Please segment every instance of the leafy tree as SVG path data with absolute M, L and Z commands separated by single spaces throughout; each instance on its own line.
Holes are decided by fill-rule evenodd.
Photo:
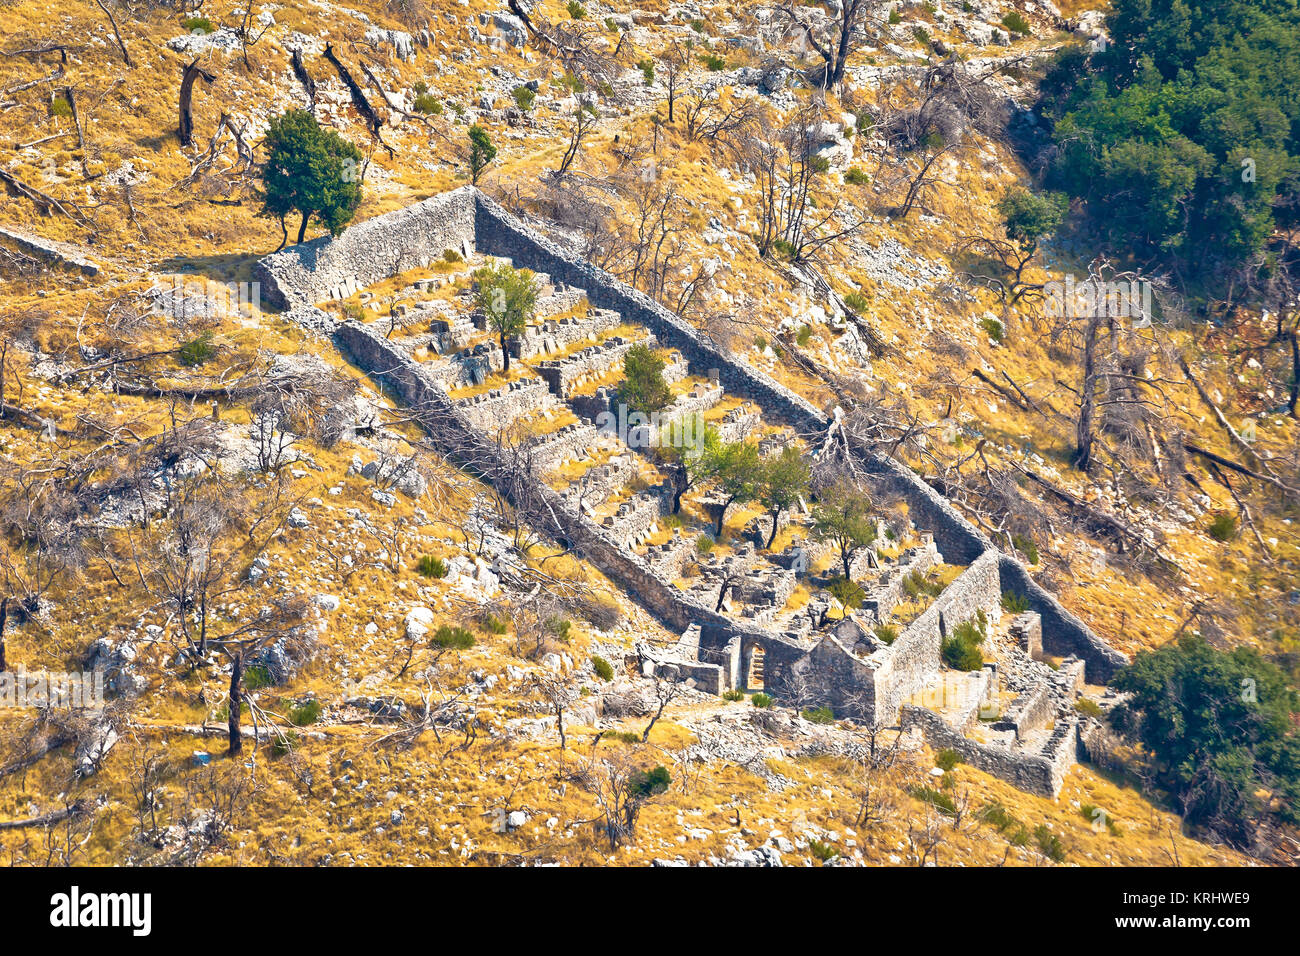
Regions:
M 682 497 L 688 492 L 716 476 L 721 462 L 720 451 L 723 445 L 715 428 L 705 424 L 700 415 L 661 429 L 655 455 L 658 463 L 668 474 L 673 484 L 673 515 L 680 512 Z
M 839 602 L 846 612 L 861 607 L 866 597 L 862 587 L 845 576 L 836 575 L 829 583 L 826 590 Z
M 1294 96 L 1294 77 L 1300 74 L 1300 6 L 1292 0 L 1115 0 L 1106 24 L 1113 42 L 1091 54 L 1076 48 L 1063 51 L 1042 85 L 1042 112 L 1053 124 L 1057 150 L 1049 175 L 1054 182 L 1085 201 L 1093 219 L 1114 243 L 1169 255 L 1199 267 L 1235 268 L 1257 254 L 1278 221 L 1296 221 L 1300 206 L 1300 101 Z
M 832 487 L 822 494 L 813 509 L 812 535 L 816 540 L 833 542 L 838 549 L 845 579 L 851 579 L 851 562 L 855 553 L 875 541 L 876 535 L 875 523 L 871 519 L 873 507 L 870 497 L 851 484 L 843 483 Z
M 762 468 L 758 498 L 769 511 L 772 518 L 772 529 L 765 547 L 771 548 L 777 533 L 779 517 L 807 493 L 811 477 L 810 467 L 801 452 L 795 446 L 786 446 L 779 455 L 766 462 Z
M 535 314 L 537 295 L 533 272 L 526 269 L 516 269 L 504 263 L 499 263 L 493 266 L 481 268 L 473 274 L 478 284 L 475 301 L 476 305 L 487 317 L 489 326 L 498 334 L 503 360 L 503 371 L 509 373 L 510 358 L 507 339 L 522 333 Z
M 258 216 L 279 219 L 284 233 L 281 246 L 288 240 L 284 222 L 289 213 L 302 213 L 297 242 L 303 242 L 310 219 L 314 216 L 336 237 L 354 217 L 362 198 L 360 173 L 363 157 L 359 149 L 339 136 L 334 130 L 321 127 L 313 115 L 305 110 L 293 109 L 271 119 L 264 141 L 268 157 L 263 172 L 263 205 Z
M 1176 644 L 1142 652 L 1113 680 L 1113 687 L 1132 696 L 1112 711 L 1111 720 L 1120 731 L 1140 741 L 1150 754 L 1158 783 L 1174 794 L 1188 823 L 1212 827 L 1241 846 L 1251 841 L 1253 824 L 1271 813 L 1290 823 L 1300 822 L 1300 735 L 1296 722 L 1300 704 L 1283 671 L 1251 648 L 1239 647 L 1227 652 L 1216 650 L 1200 637 L 1187 635 Z
M 497 149 L 492 143 L 486 129 L 476 123 L 469 128 L 468 135 L 470 143 L 470 160 L 471 181 L 473 185 L 477 185 L 482 172 L 495 158 L 497 154 Z
M 722 535 L 727 510 L 733 503 L 753 501 L 758 495 L 763 478 L 763 464 L 756 445 L 742 442 L 722 446 L 717 452 L 717 481 L 722 500 L 717 511 L 715 533 L 715 539 Z
M 624 380 L 618 388 L 619 399 L 627 405 L 628 409 L 648 415 L 662 410 L 674 401 L 672 393 L 663 375 L 665 361 L 645 344 L 636 344 L 624 355 Z

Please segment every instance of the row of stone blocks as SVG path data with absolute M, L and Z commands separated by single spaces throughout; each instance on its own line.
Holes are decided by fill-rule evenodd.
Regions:
M 512 352 L 516 357 L 525 358 L 562 351 L 581 341 L 593 338 L 619 325 L 622 320 L 618 313 L 608 310 L 592 309 L 585 316 L 546 320 L 529 325 L 512 343 Z
M 531 413 L 541 411 L 551 406 L 551 395 L 544 382 L 536 380 L 510 382 L 507 386 L 456 401 L 456 406 L 474 426 L 489 433 L 495 433 Z
M 615 336 L 597 345 L 593 345 L 560 359 L 538 361 L 534 363 L 535 370 L 548 384 L 554 394 L 567 399 L 574 389 L 591 380 L 603 377 L 622 360 L 637 341 L 619 336 Z

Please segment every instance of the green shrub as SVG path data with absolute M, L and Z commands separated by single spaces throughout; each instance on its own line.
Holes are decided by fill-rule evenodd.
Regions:
M 199 336 L 180 345 L 177 352 L 178 361 L 182 366 L 191 367 L 203 364 L 215 357 L 218 352 L 218 348 L 213 342 L 213 334 L 209 331 L 203 331 Z
M 1023 35 L 1029 35 L 1032 31 L 1032 27 L 1020 12 L 1013 10 L 1003 17 L 1001 22 L 1009 31 Z
M 51 101 L 50 111 L 55 117 L 71 118 L 73 114 L 72 105 L 64 96 L 58 96 Z
M 190 17 L 182 19 L 182 25 L 186 31 L 192 34 L 210 34 L 214 32 L 215 28 L 209 19 L 205 17 Z
M 701 61 L 709 71 L 715 72 L 722 71 L 725 67 L 725 58 L 720 55 L 710 52 L 701 55 Z
M 936 581 L 931 581 L 918 571 L 914 569 L 903 582 L 904 591 L 911 599 L 915 599 L 924 594 L 931 596 L 937 596 L 944 590 L 943 585 Z
M 1003 323 L 998 319 L 991 317 L 985 317 L 980 322 L 980 327 L 989 337 L 995 343 L 1001 344 L 1004 340 L 1005 330 Z
M 572 19 L 579 20 L 584 19 L 587 11 L 578 0 L 569 0 L 566 6 L 566 9 Z
M 950 815 L 956 815 L 957 811 L 954 799 L 948 794 L 928 786 L 913 786 L 909 791 L 913 797 L 931 805 L 943 812 Z
M 646 86 L 654 83 L 655 77 L 655 64 L 653 60 L 648 57 L 638 62 L 637 66 L 642 72 Z
M 300 742 L 300 738 L 296 731 L 290 730 L 284 733 L 279 734 L 271 744 L 271 750 L 272 756 L 277 758 L 285 756 L 297 748 Z
M 614 670 L 612 664 L 604 658 L 596 655 L 592 655 L 591 660 L 593 671 L 597 677 L 607 682 L 613 679 L 614 675 Z
M 707 554 L 711 552 L 716 544 L 714 538 L 707 534 L 700 534 L 696 541 L 696 547 L 698 552 L 702 554 Z
M 274 682 L 273 676 L 266 666 L 259 664 L 254 664 L 249 666 L 244 670 L 242 684 L 245 690 L 253 691 L 273 686 Z
M 1215 540 L 1221 542 L 1227 542 L 1235 536 L 1237 531 L 1237 522 L 1235 517 L 1225 512 L 1217 514 L 1207 528 L 1207 533 Z
M 448 248 L 444 250 L 443 257 L 444 261 L 449 264 L 456 264 L 462 262 L 463 260 L 461 253 L 456 250 Z
M 823 725 L 833 723 L 835 719 L 832 709 L 826 706 L 816 707 L 818 708 L 805 709 L 801 713 L 804 719 L 811 723 Z
M 1014 818 L 1001 803 L 995 801 L 987 805 L 978 812 L 977 817 L 995 827 L 998 831 L 1003 833 L 1020 827 L 1019 821 Z
M 307 726 L 316 722 L 322 709 L 320 700 L 312 699 L 301 705 L 289 708 L 287 716 L 291 724 L 300 727 Z
M 1001 602 L 1001 606 L 1004 611 L 1013 614 L 1019 614 L 1028 611 L 1030 606 L 1029 599 L 1025 596 L 1019 595 L 1011 591 L 1006 591 L 1002 593 Z
M 897 628 L 891 625 L 885 624 L 879 624 L 874 629 L 874 633 L 877 638 L 887 645 L 891 645 L 897 639 L 898 633 Z
M 642 771 L 635 771 L 630 775 L 628 787 L 630 795 L 638 799 L 646 799 L 652 796 L 665 792 L 671 784 L 671 776 L 669 771 L 661 765 L 648 772 Z
M 870 304 L 867 298 L 859 292 L 850 292 L 843 296 L 843 303 L 850 309 L 856 313 L 863 313 L 867 311 Z
M 1080 815 L 1095 828 L 1099 821 L 1103 824 L 1112 836 L 1119 837 L 1123 833 L 1116 820 L 1104 809 L 1090 803 L 1083 803 L 1080 807 Z
M 733 689 L 724 692 L 721 696 L 725 700 L 729 702 L 738 702 L 743 700 L 745 696 L 743 691 L 737 689 Z
M 828 584 L 827 589 L 836 600 L 847 610 L 852 610 L 861 607 L 867 596 L 860 585 L 841 575 L 835 575 Z
M 809 850 L 815 858 L 824 863 L 840 855 L 838 850 L 834 846 L 812 838 L 809 842 Z
M 485 613 L 480 622 L 481 629 L 488 633 L 496 635 L 502 635 L 506 633 L 508 629 L 508 623 L 498 618 L 493 613 Z
M 445 578 L 449 570 L 445 562 L 440 558 L 429 555 L 422 555 L 417 563 L 416 570 L 421 576 L 439 579 Z
M 1015 548 L 1023 554 L 1030 565 L 1037 565 L 1039 561 L 1039 552 L 1036 543 L 1031 539 L 1026 536 L 1015 533 L 1012 537 L 1012 543 Z
M 938 753 L 936 757 L 936 766 L 947 772 L 953 770 L 955 766 L 963 762 L 961 755 L 955 749 L 945 748 Z
M 901 16 L 897 9 L 895 8 L 890 10 L 888 18 L 888 23 L 891 25 L 897 25 L 901 23 Z
M 535 91 L 526 86 L 518 86 L 511 92 L 517 106 L 526 113 L 532 109 L 536 95 Z
M 412 101 L 413 109 L 417 112 L 425 114 L 439 115 L 444 111 L 441 103 L 432 93 L 424 92 L 416 95 Z
M 984 657 L 980 647 L 986 637 L 983 622 L 965 621 L 953 628 L 951 635 L 941 642 L 941 656 L 945 664 L 954 670 L 967 671 L 976 671 L 983 667 Z
M 757 692 L 751 698 L 751 704 L 755 707 L 762 709 L 766 709 L 771 707 L 773 703 L 773 698 L 765 693 Z
M 436 630 L 431 640 L 433 645 L 446 650 L 464 650 L 474 646 L 476 640 L 472 632 L 463 627 L 443 625 Z
M 1033 838 L 1039 849 L 1045 856 L 1057 863 L 1064 862 L 1066 855 L 1065 849 L 1057 836 L 1050 830 L 1046 824 L 1039 824 L 1033 832 Z
M 1082 715 L 1096 719 L 1100 719 L 1103 715 L 1103 711 L 1099 704 L 1093 699 L 1084 697 L 1080 697 L 1074 704 L 1076 711 Z
M 858 167 L 854 166 L 849 168 L 844 174 L 844 181 L 849 184 L 854 185 L 868 185 L 871 181 L 871 177 L 867 172 Z
M 813 332 L 812 328 L 808 325 L 802 325 L 799 329 L 795 337 L 796 343 L 801 347 L 806 347 L 812 338 Z

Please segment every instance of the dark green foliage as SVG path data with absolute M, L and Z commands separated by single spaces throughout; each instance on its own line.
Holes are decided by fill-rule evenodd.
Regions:
M 1038 824 L 1033 833 L 1033 838 L 1039 849 L 1044 855 L 1053 861 L 1059 863 L 1064 862 L 1066 855 L 1065 849 L 1058 837 L 1044 824 Z
M 515 88 L 512 92 L 512 96 L 518 106 L 522 111 L 527 112 L 531 110 L 535 100 L 536 95 L 535 91 L 526 86 L 522 85 Z
M 1233 516 L 1227 513 L 1221 513 L 1216 515 L 1207 528 L 1207 532 L 1215 541 L 1226 542 L 1235 537 L 1237 530 L 1237 521 Z
M 496 635 L 502 635 L 506 633 L 508 629 L 508 622 L 501 620 L 491 613 L 485 613 L 480 621 L 480 625 L 481 629 L 488 633 Z
M 866 185 L 871 182 L 871 178 L 868 173 L 858 167 L 854 166 L 849 168 L 844 174 L 844 179 L 845 183 L 853 185 Z
M 712 53 L 706 53 L 701 55 L 701 61 L 709 71 L 716 72 L 723 70 L 725 67 L 725 59 L 720 55 Z
M 243 672 L 242 685 L 244 690 L 252 691 L 274 686 L 274 678 L 271 672 L 266 666 L 259 664 L 247 666 Z
M 642 72 L 646 85 L 650 85 L 654 83 L 655 77 L 655 65 L 653 60 L 649 58 L 645 58 L 638 63 L 638 67 Z
M 1296 77 L 1300 75 L 1300 6 L 1292 0 L 1115 0 L 1106 24 L 1111 40 L 1104 51 L 1090 53 L 1077 47 L 1062 51 L 1043 84 L 1042 113 L 1055 124 L 1056 154 L 1050 179 L 1086 202 L 1092 221 L 1115 243 L 1136 255 L 1154 252 L 1173 256 L 1202 274 L 1236 267 L 1257 254 L 1276 223 L 1294 223 L 1300 209 L 1293 201 L 1300 189 L 1300 98 L 1295 97 Z
M 609 681 L 613 679 L 614 675 L 613 667 L 609 661 L 602 657 L 593 655 L 591 659 L 593 670 L 597 677 L 604 681 Z
M 191 367 L 203 364 L 216 356 L 218 349 L 213 342 L 213 334 L 209 331 L 204 331 L 195 338 L 182 344 L 177 351 L 177 360 L 182 366 Z
M 872 518 L 874 509 L 871 499 L 853 484 L 845 482 L 824 490 L 812 510 L 811 534 L 815 540 L 833 543 L 839 553 L 843 578 L 849 578 L 853 556 L 876 540 L 876 525 Z
M 352 219 L 361 203 L 361 171 L 364 158 L 360 150 L 333 130 L 321 127 L 311 113 L 297 108 L 272 118 L 262 144 L 267 158 L 263 171 L 263 205 L 258 215 L 282 221 L 293 212 L 302 215 L 298 241 L 303 241 L 309 220 L 314 217 L 337 237 Z
M 723 699 L 729 702 L 738 702 L 744 700 L 745 696 L 744 691 L 734 689 L 726 691 L 721 695 Z
M 910 789 L 910 794 L 917 799 L 930 804 L 944 813 L 955 816 L 957 812 L 956 804 L 952 797 L 948 794 L 928 786 L 915 786 Z
M 643 800 L 666 791 L 671 783 L 671 776 L 669 771 L 661 765 L 648 772 L 644 771 L 635 771 L 630 775 L 628 787 L 629 792 L 634 798 Z
M 435 646 L 447 650 L 464 650 L 474 646 L 476 640 L 473 634 L 465 628 L 447 625 L 443 625 L 438 628 L 431 639 L 431 643 Z
M 1014 547 L 1022 553 L 1030 565 L 1037 565 L 1039 561 L 1039 552 L 1036 543 L 1031 539 L 1023 535 L 1017 534 L 1012 535 L 1012 543 Z
M 879 624 L 874 629 L 874 635 L 880 640 L 887 645 L 891 645 L 897 639 L 898 633 L 897 628 L 893 626 L 885 624 Z
M 945 772 L 953 770 L 957 765 L 963 762 L 960 754 L 956 750 L 949 748 L 945 748 L 938 753 L 936 759 L 936 765 Z
M 804 719 L 811 723 L 824 725 L 832 723 L 835 719 L 834 714 L 831 708 L 826 706 L 806 709 L 800 712 Z
M 627 404 L 630 411 L 648 415 L 665 409 L 674 400 L 671 391 L 663 376 L 665 365 L 664 359 L 643 343 L 630 347 L 624 358 L 624 380 L 617 389 L 620 400 Z
M 1229 652 L 1218 651 L 1198 636 L 1184 635 L 1177 644 L 1139 653 L 1130 665 L 1114 677 L 1113 687 L 1132 696 L 1111 711 L 1111 721 L 1120 732 L 1142 743 L 1150 755 L 1157 782 L 1174 795 L 1188 823 L 1210 827 L 1239 845 L 1249 843 L 1256 822 L 1273 814 L 1290 823 L 1300 822 L 1300 733 L 1297 729 L 1298 700 L 1283 671 L 1252 648 L 1238 647 Z M 1273 803 L 1258 794 L 1262 790 L 1273 794 Z
M 300 727 L 307 726 L 316 722 L 322 709 L 320 700 L 312 699 L 301 705 L 289 708 L 287 716 L 291 724 Z
M 1001 604 L 1003 610 L 1011 614 L 1019 614 L 1028 611 L 1030 606 L 1028 598 L 1011 591 L 1006 591 L 1002 593 Z
M 300 742 L 300 737 L 296 731 L 290 730 L 284 733 L 279 734 L 271 744 L 271 752 L 273 757 L 279 758 L 287 755 L 297 748 Z
M 868 299 L 862 294 L 855 292 L 851 292 L 843 296 L 843 302 L 848 308 L 857 313 L 863 313 L 867 311 L 870 304 Z
M 182 19 L 182 25 L 186 31 L 192 34 L 212 34 L 216 29 L 208 18 L 196 16 Z
M 716 543 L 713 537 L 707 534 L 700 534 L 696 541 L 696 547 L 698 552 L 702 554 L 707 554 L 712 551 Z
M 1000 802 L 992 802 L 979 811 L 978 818 L 990 824 L 1000 832 L 1005 832 L 1020 827 L 1019 823 Z
M 834 846 L 812 838 L 809 842 L 809 850 L 815 858 L 824 863 L 838 856 L 839 852 Z
M 1014 10 L 1004 16 L 1001 22 L 1009 31 L 1023 35 L 1027 35 L 1031 33 L 1031 26 L 1020 12 Z
M 769 512 L 772 518 L 772 524 L 766 547 L 770 548 L 776 536 L 780 515 L 787 511 L 808 493 L 811 476 L 811 471 L 807 458 L 797 447 L 791 445 L 782 449 L 781 453 L 763 463 L 757 497 Z
M 568 0 L 566 8 L 571 18 L 578 20 L 584 19 L 586 15 L 586 8 L 576 0 Z
M 493 145 L 487 132 L 481 125 L 475 123 L 469 128 L 468 135 L 470 146 L 469 162 L 472 184 L 477 185 L 481 174 L 488 164 L 494 160 L 497 154 L 497 148 Z
M 427 114 L 440 115 L 443 111 L 442 105 L 433 94 L 426 92 L 416 94 L 412 102 L 413 108 L 416 112 Z
M 860 585 L 841 575 L 836 575 L 829 583 L 826 590 L 847 610 L 854 610 L 862 606 L 866 596 Z
M 774 699 L 771 696 L 761 692 L 752 695 L 751 699 L 751 703 L 754 707 L 762 709 L 771 708 Z
M 444 561 L 440 558 L 424 554 L 417 563 L 417 572 L 424 577 L 441 579 L 447 576 L 448 568 Z
M 964 671 L 975 671 L 983 667 L 984 659 L 980 647 L 986 636 L 985 630 L 986 626 L 980 619 L 972 621 L 965 621 L 953 628 L 951 635 L 941 642 L 941 656 L 945 664 L 952 669 Z

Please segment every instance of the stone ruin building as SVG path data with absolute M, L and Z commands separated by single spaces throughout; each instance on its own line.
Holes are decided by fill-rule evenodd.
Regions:
M 822 587 L 839 557 L 809 535 L 804 508 L 783 518 L 778 549 L 765 550 L 771 517 L 751 514 L 724 547 L 700 547 L 704 523 L 672 518 L 672 486 L 632 435 L 605 426 L 627 353 L 638 342 L 659 351 L 675 397 L 663 420 L 700 416 L 726 440 L 757 441 L 761 454 L 774 454 L 791 442 L 814 447 L 837 422 L 765 374 L 711 344 L 688 323 L 617 279 L 568 253 L 472 187 L 464 187 L 266 257 L 256 266 L 264 297 L 292 320 L 328 336 L 365 371 L 414 409 L 434 442 L 488 481 L 504 482 L 525 452 L 548 534 L 570 545 L 682 636 L 672 648 L 638 645 L 636 663 L 643 673 L 688 681 L 705 691 L 762 690 L 784 704 L 830 708 L 836 717 L 900 727 L 1027 791 L 1054 796 L 1086 743 L 1087 722 L 1074 707 L 1083 686 L 1104 684 L 1124 659 L 910 470 L 866 448 L 849 447 L 874 502 L 897 504 L 907 519 L 881 520 L 876 544 L 856 555 L 853 577 L 867 593 L 858 612 L 823 627 L 830 600 Z M 454 284 L 481 257 L 499 257 L 535 271 L 540 292 L 535 323 L 511 342 L 510 375 L 503 376 L 500 349 L 467 293 Z M 977 672 L 949 671 L 939 655 L 942 640 L 968 621 L 988 630 L 984 649 L 993 659 Z M 407 273 L 421 274 L 385 308 L 368 287 Z M 356 301 L 364 318 L 337 322 L 318 305 L 331 300 Z M 1008 592 L 1029 609 L 1011 616 L 1002 609 Z M 708 490 L 692 506 L 708 515 Z

